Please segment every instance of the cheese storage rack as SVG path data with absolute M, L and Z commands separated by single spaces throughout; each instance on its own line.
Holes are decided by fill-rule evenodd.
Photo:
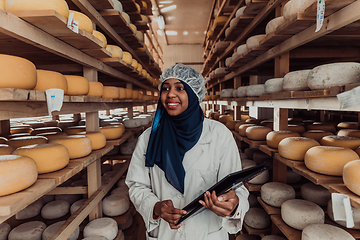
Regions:
M 324 24 L 320 30 L 316 33 L 316 2 L 310 6 L 303 12 L 299 13 L 290 20 L 279 26 L 274 33 L 267 35 L 260 43 L 259 48 L 249 50 L 244 56 L 237 57 L 234 63 L 227 68 L 229 72 L 224 76 L 208 80 L 207 85 L 208 95 L 213 98 L 203 102 L 206 110 L 219 110 L 222 114 L 229 108 L 234 109 L 234 119 L 239 121 L 242 108 L 250 107 L 273 109 L 274 130 L 280 131 L 286 128 L 288 123 L 288 114 L 294 110 L 301 109 L 309 111 L 315 110 L 320 112 L 321 121 L 326 121 L 327 111 L 334 111 L 351 115 L 359 119 L 360 106 L 345 108 L 337 98 L 337 94 L 347 91 L 359 86 L 360 84 L 350 84 L 343 86 L 336 86 L 326 90 L 280 92 L 275 94 L 256 97 L 232 98 L 219 98 L 218 94 L 222 89 L 231 88 L 236 89 L 244 84 L 244 79 L 251 82 L 259 76 L 283 77 L 288 72 L 306 68 L 309 69 L 322 64 L 347 61 L 359 61 L 358 43 L 359 37 L 355 29 L 360 19 L 360 14 L 355 10 L 360 8 L 360 1 L 326 0 L 325 5 L 325 15 Z M 248 6 L 263 4 L 252 17 L 246 19 L 247 23 L 239 26 L 238 31 L 225 37 L 225 31 L 236 12 L 240 7 L 245 5 L 245 1 L 218 1 L 214 0 L 214 7 L 230 4 L 235 7 L 231 13 L 226 12 L 222 13 L 220 6 L 218 15 L 231 16 L 216 36 L 206 37 L 203 44 L 204 48 L 204 63 L 202 74 L 207 78 L 211 71 L 218 67 L 225 67 L 225 59 L 230 56 L 239 45 L 244 44 L 247 38 L 257 34 L 265 33 L 265 24 L 271 19 L 281 15 L 283 6 L 289 1 L 277 0 L 262 1 L 252 0 Z M 332 177 L 313 173 L 301 163 L 282 158 L 275 149 L 270 148 L 259 141 L 252 141 L 234 132 L 234 137 L 249 144 L 249 146 L 257 148 L 274 158 L 273 181 L 286 182 L 286 171 L 288 166 L 307 179 L 316 184 L 321 185 L 333 192 L 343 193 L 350 197 L 352 206 L 360 209 L 360 197 L 350 192 L 343 183 L 341 177 Z M 290 240 L 301 240 L 301 232 L 287 226 L 278 214 L 262 204 L 265 209 L 271 217 L 273 224 L 272 233 L 276 234 L 279 230 Z M 230 41 L 230 45 L 220 54 L 212 52 L 217 41 Z M 358 231 L 348 230 L 356 239 L 360 237 Z M 212 16 L 209 21 L 209 26 L 213 20 Z
M 105 85 L 124 87 L 136 90 L 142 91 L 144 95 L 153 95 L 158 91 L 155 85 L 142 75 L 134 68 L 120 59 L 112 59 L 108 51 L 102 47 L 101 42 L 85 31 L 80 30 L 78 34 L 69 31 L 63 17 L 55 11 L 25 11 L 12 14 L 0 9 L 0 53 L 23 57 L 33 62 L 38 69 L 57 71 L 65 74 L 82 75 L 90 81 L 100 81 Z M 39 175 L 37 182 L 29 188 L 23 191 L 6 196 L 0 198 L 0 223 L 7 221 L 19 211 L 46 194 L 58 194 L 69 193 L 88 194 L 88 200 L 54 235 L 51 239 L 67 239 L 87 216 L 91 220 L 102 216 L 101 200 L 127 169 L 129 161 L 124 164 L 121 169 L 102 184 L 100 170 L 101 158 L 116 146 L 134 137 L 134 133 L 144 130 L 139 128 L 131 131 L 127 130 L 121 138 L 115 141 L 107 142 L 105 148 L 92 152 L 89 156 L 71 161 L 67 167 L 54 173 Z M 119 31 L 118 26 L 124 24 L 124 20 L 118 16 L 117 21 L 108 23 L 102 15 L 101 9 L 113 7 L 111 0 L 93 0 L 67 1 L 71 9 L 83 11 L 96 24 L 97 30 L 101 31 L 106 35 L 109 42 L 120 46 L 124 51 L 128 51 L 147 71 L 153 78 L 157 79 L 161 73 L 161 69 L 141 40 L 128 31 L 129 26 L 123 26 L 125 33 Z M 0 134 L 9 134 L 11 118 L 18 118 L 47 116 L 48 112 L 44 92 L 31 90 L 13 89 L 0 89 Z M 86 113 L 86 131 L 99 131 L 99 111 L 121 108 L 127 108 L 131 118 L 134 106 L 145 106 L 155 104 L 155 100 L 117 100 L 83 96 L 64 96 L 64 102 L 61 110 L 53 115 Z M 88 171 L 88 187 L 67 188 L 58 186 L 79 172 L 84 169 Z M 135 19 L 142 14 L 150 15 L 151 11 L 151 4 L 148 0 L 148 9 L 141 9 L 141 13 L 136 9 L 128 14 Z M 134 5 L 136 1 L 122 1 L 125 7 Z M 144 31 L 149 30 L 146 24 L 138 27 Z

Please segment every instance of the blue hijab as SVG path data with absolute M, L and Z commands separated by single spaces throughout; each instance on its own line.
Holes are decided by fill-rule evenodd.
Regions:
M 202 110 L 199 104 L 199 99 L 190 86 L 183 81 L 181 81 L 183 84 L 188 96 L 189 102 L 188 108 L 183 112 L 176 116 L 170 116 L 165 109 L 160 100 L 159 100 L 152 127 L 149 141 L 145 157 L 146 157 L 145 164 L 146 167 L 153 167 L 155 163 L 159 168 L 163 170 L 166 178 L 169 183 L 180 192 L 184 194 L 184 187 L 185 171 L 182 163 L 185 153 L 193 147 L 198 141 L 202 132 L 204 117 Z

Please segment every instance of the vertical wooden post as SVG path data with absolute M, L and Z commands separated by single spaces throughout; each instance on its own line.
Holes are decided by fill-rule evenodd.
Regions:
M 276 131 L 284 130 L 287 129 L 288 123 L 288 109 L 280 108 L 274 108 L 274 120 L 273 129 Z
M 241 87 L 241 76 L 236 76 L 234 79 L 234 89 L 236 89 L 240 87 Z
M 320 110 L 320 121 L 322 122 L 326 122 L 326 111 L 324 110 Z M 342 118 L 341 119 L 342 121 Z
M 289 52 L 288 52 L 281 55 L 280 56 L 275 58 L 275 68 L 274 77 L 276 78 L 280 78 L 285 76 L 289 71 Z
M 1 120 L 0 123 L 0 135 L 10 135 L 10 120 Z
M 133 106 L 127 108 L 128 110 L 128 116 L 131 120 L 133 117 Z M 131 83 L 127 83 L 126 86 L 127 89 L 133 89 L 133 85 Z M 152 94 L 153 96 L 153 93 Z
M 75 113 L 77 114 L 73 114 L 73 120 L 78 123 L 81 119 L 81 114 L 79 113 Z

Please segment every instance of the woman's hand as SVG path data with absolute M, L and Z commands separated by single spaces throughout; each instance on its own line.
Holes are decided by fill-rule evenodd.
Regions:
M 234 190 L 232 190 L 220 196 L 216 196 L 216 194 L 214 190 L 211 194 L 207 191 L 204 195 L 204 199 L 205 201 L 200 200 L 199 202 L 205 207 L 209 209 L 219 216 L 223 217 L 228 216 L 230 216 L 235 209 L 238 205 L 239 203 L 239 199 Z
M 164 200 L 166 201 L 161 201 L 156 203 L 153 210 L 155 215 L 159 216 L 167 222 L 168 222 L 172 230 L 173 229 L 177 229 L 181 227 L 181 224 L 177 225 L 176 224 L 181 217 L 182 215 L 186 214 L 186 211 L 180 209 L 174 208 L 173 204 L 171 200 Z

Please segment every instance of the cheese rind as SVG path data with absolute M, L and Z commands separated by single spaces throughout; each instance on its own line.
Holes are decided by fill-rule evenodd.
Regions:
M 289 137 L 300 137 L 300 135 L 298 133 L 290 131 L 270 131 L 266 136 L 266 140 L 267 144 L 269 147 L 277 149 L 280 142 L 282 140 Z
M 106 143 L 106 137 L 104 133 L 100 132 L 80 132 L 79 135 L 83 135 L 91 139 L 92 145 L 92 150 L 97 150 L 102 148 L 105 147 Z
M 0 155 L 8 155 L 12 154 L 15 149 L 12 147 L 6 144 L 0 144 Z
M 302 137 L 289 137 L 280 141 L 278 147 L 278 151 L 281 156 L 285 158 L 293 160 L 302 161 L 304 160 L 304 157 L 307 151 L 312 148 L 320 145 L 318 142 L 313 139 Z
M 32 218 L 39 215 L 42 207 L 44 205 L 42 200 L 41 198 L 39 199 L 28 206 L 20 211 L 16 213 L 15 218 L 18 220 L 23 220 L 27 219 Z M 0 238 L 1 240 L 1 236 Z
M 107 218 L 103 217 L 104 218 L 99 218 L 92 221 L 87 224 L 84 229 L 84 237 L 87 237 L 95 235 L 96 236 L 101 236 L 105 237 L 109 240 L 113 240 L 117 235 L 118 233 L 118 229 L 117 222 L 111 218 Z
M 283 15 L 286 20 L 290 20 L 291 18 L 292 17 L 299 12 L 302 12 L 308 7 L 315 2 L 317 1 L 315 0 L 291 0 L 284 5 L 283 11 Z
M 91 19 L 84 14 L 80 12 L 71 10 L 69 10 L 69 13 L 74 13 L 73 19 L 79 22 L 79 29 L 83 29 L 92 34 L 94 29 L 93 27 L 93 23 L 92 23 Z
M 42 240 L 46 240 L 50 239 L 50 238 L 65 222 L 66 221 L 61 221 L 52 224 L 45 229 L 42 234 Z M 75 231 L 66 239 L 69 240 L 77 240 L 79 236 L 80 232 L 80 230 L 78 226 Z
M 0 224 L 0 240 L 6 240 L 8 239 L 8 235 L 11 230 L 11 228 L 10 224 L 9 224 L 5 222 L 4 222 Z
M 67 94 L 68 88 L 68 84 L 66 79 L 65 76 L 58 72 L 45 70 L 37 70 L 37 81 L 36 85 L 33 90 L 45 91 L 52 88 L 60 89 L 64 90 L 64 94 Z M 51 81 L 48 80 L 51 79 Z
M 104 94 L 103 92 L 102 98 L 105 98 L 118 99 L 120 95 L 119 89 L 118 87 L 108 86 L 104 86 L 104 90 L 103 88 Z
M 105 126 L 100 128 L 99 131 L 105 135 L 106 139 L 107 140 L 111 140 L 120 138 L 124 133 L 125 132 L 125 128 L 124 125 L 120 124 L 117 126 Z
M 111 53 L 113 58 L 118 58 L 122 59 L 123 57 L 123 51 L 119 46 L 113 45 L 107 45 L 106 50 L 107 50 Z
M 304 240 L 324 240 L 322 239 L 331 240 L 355 240 L 355 239 L 351 234 L 344 230 L 338 227 L 328 224 L 311 224 L 303 229 L 301 239 Z
M 248 212 L 245 214 L 244 221 L 249 227 L 257 229 L 263 229 L 269 226 L 271 222 L 269 215 L 266 213 L 264 209 L 260 208 L 250 208 Z
M 346 164 L 343 169 L 343 180 L 347 188 L 351 191 L 360 196 L 360 179 L 359 175 L 360 165 L 360 160 L 355 160 Z
M 106 48 L 107 44 L 107 40 L 103 33 L 99 32 L 100 31 L 93 30 L 93 33 L 92 34 L 97 38 L 102 41 L 103 45 L 103 48 Z
M 8 240 L 18 240 L 22 239 L 31 240 L 40 240 L 43 232 L 46 228 L 46 224 L 40 221 L 30 221 L 32 222 L 27 222 L 20 225 L 11 230 L 11 231 L 8 236 Z
M 46 204 L 41 210 L 41 216 L 46 219 L 56 219 L 64 216 L 68 213 L 70 208 L 70 204 L 67 201 L 63 200 L 56 200 Z
M 67 148 L 69 152 L 69 158 L 72 159 L 84 157 L 90 154 L 92 150 L 92 144 L 91 139 L 85 136 L 73 135 L 65 137 L 63 137 L 54 139 L 49 142 L 51 143 L 55 143 L 64 145 Z
M 87 96 L 102 97 L 104 93 L 104 87 L 102 83 L 101 82 L 89 81 L 89 93 L 88 91 Z
M 320 144 L 324 146 L 331 146 L 346 147 L 355 150 L 359 145 L 360 147 L 360 139 L 358 138 L 346 136 L 343 136 L 332 135 L 328 136 L 325 136 L 320 140 Z
M 249 139 L 254 140 L 262 141 L 267 139 L 266 138 L 267 134 L 272 131 L 272 129 L 267 127 L 261 126 L 251 126 L 246 129 L 246 135 Z
M 282 204 L 286 201 L 291 199 L 295 199 L 295 192 L 294 188 L 289 185 L 283 183 L 277 182 L 268 182 L 270 183 L 265 183 L 261 188 L 261 197 L 263 201 L 271 206 L 276 207 L 281 207 Z
M 130 201 L 127 195 L 111 194 L 113 195 L 107 196 L 107 197 L 103 199 L 102 205 L 103 209 L 103 213 L 108 216 L 117 216 L 121 215 L 125 213 L 129 210 L 130 206 Z
M 312 183 L 306 183 L 301 186 L 301 197 L 306 200 L 313 202 L 319 205 L 319 206 L 326 207 L 331 196 L 330 191 L 320 185 L 316 185 Z
M 295 71 L 287 73 L 284 77 L 283 82 L 283 90 L 286 91 L 298 91 L 309 90 L 308 83 L 308 76 L 311 70 L 298 70 L 300 71 Z
M 68 87 L 67 95 L 73 96 L 82 95 L 87 95 L 89 91 L 89 82 L 85 77 L 72 75 L 63 75 L 65 76 L 67 81 Z

